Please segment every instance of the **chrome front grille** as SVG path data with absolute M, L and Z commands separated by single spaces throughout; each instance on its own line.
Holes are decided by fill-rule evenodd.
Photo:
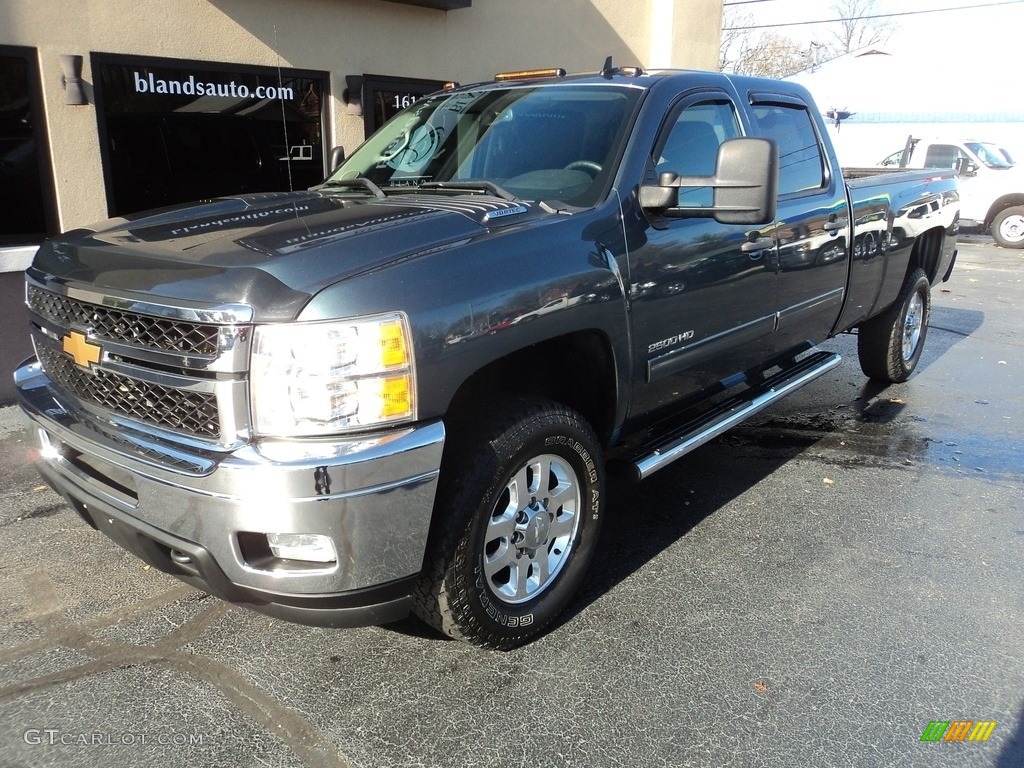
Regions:
M 37 352 L 44 371 L 60 388 L 89 403 L 127 417 L 173 430 L 202 437 L 215 438 L 220 434 L 216 397 L 211 393 L 195 392 L 162 386 L 130 377 L 102 370 L 90 373 L 77 366 L 66 354 L 44 343 L 37 345 Z
M 30 277 L 25 297 L 33 320 L 35 348 L 40 364 L 58 392 L 106 416 L 117 416 L 227 449 L 239 444 L 249 434 L 246 380 L 251 312 L 248 307 L 233 305 L 203 310 L 139 302 L 61 286 L 53 290 Z M 99 362 L 76 361 L 71 353 L 71 331 L 87 339 L 87 345 L 99 358 Z
M 216 354 L 218 350 L 219 326 L 210 324 L 202 324 L 140 314 L 63 296 L 29 285 L 27 291 L 28 306 L 39 315 L 62 327 L 87 328 L 98 338 L 151 348 L 181 353 L 208 356 Z

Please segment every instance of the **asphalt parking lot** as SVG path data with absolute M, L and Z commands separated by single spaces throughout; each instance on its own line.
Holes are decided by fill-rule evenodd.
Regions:
M 28 458 L 33 441 L 13 407 L 0 412 L 0 766 L 984 766 L 1020 768 L 1024 760 L 1024 337 L 1019 329 L 1024 295 L 1024 254 L 996 248 L 986 237 L 966 237 L 952 281 L 935 290 L 932 322 L 921 368 L 908 383 L 884 388 L 867 383 L 857 366 L 855 338 L 843 337 L 828 343 L 845 356 L 843 365 L 779 405 L 637 486 L 612 484 L 609 516 L 590 580 L 564 622 L 532 645 L 509 653 L 485 652 L 439 638 L 411 621 L 387 628 L 324 630 L 288 624 L 219 602 L 152 570 L 87 527 L 37 476 Z M 996 722 L 987 742 L 921 741 L 931 721 Z

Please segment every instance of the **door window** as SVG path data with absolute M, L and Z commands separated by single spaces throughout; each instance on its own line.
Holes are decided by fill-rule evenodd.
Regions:
M 961 157 L 968 158 L 956 145 L 933 144 L 928 147 L 924 165 L 925 168 L 956 168 L 957 160 Z
M 810 116 L 805 108 L 793 105 L 773 104 L 758 104 L 753 107 L 753 112 L 762 136 L 774 140 L 778 145 L 780 162 L 779 181 L 779 195 L 822 189 L 826 186 L 825 164 L 817 134 Z
M 662 172 L 673 172 L 680 176 L 713 176 L 716 169 L 718 148 L 724 140 L 739 137 L 739 128 L 731 102 L 716 100 L 691 104 L 680 112 L 654 154 L 656 179 Z M 713 203 L 713 190 L 709 187 L 680 188 L 678 206 L 683 208 L 690 207 L 710 207 Z

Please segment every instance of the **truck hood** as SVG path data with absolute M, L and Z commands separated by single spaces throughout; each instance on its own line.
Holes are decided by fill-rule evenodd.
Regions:
M 405 194 L 382 198 L 356 198 L 316 192 L 295 192 L 229 198 L 109 220 L 92 229 L 74 230 L 41 246 L 33 264 L 37 275 L 125 296 L 144 295 L 148 301 L 162 299 L 185 306 L 251 305 L 259 322 L 293 319 L 313 295 L 332 283 L 409 258 L 450 248 L 524 221 L 553 215 L 536 206 L 480 195 L 451 197 L 438 194 Z

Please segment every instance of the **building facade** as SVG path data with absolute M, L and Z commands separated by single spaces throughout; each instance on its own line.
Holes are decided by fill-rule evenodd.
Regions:
M 288 0 L 90 0 L 76 5 L 57 0 L 1 0 L 0 11 L 0 156 L 4 171 L 0 247 L 35 244 L 42 235 L 177 200 L 182 192 L 210 196 L 260 188 L 308 187 L 322 179 L 329 150 L 337 144 L 353 149 L 380 121 L 421 95 L 452 81 L 469 82 L 490 79 L 498 71 L 553 65 L 572 71 L 597 71 L 608 54 L 624 65 L 712 68 L 717 64 L 721 0 L 658 1 L 500 0 Z
M 598 71 L 609 54 L 621 65 L 710 69 L 717 67 L 722 0 L 398 0 L 86 0 L 78 4 L 57 0 L 0 0 L 0 307 L 20 305 L 21 273 L 44 236 L 149 208 L 226 194 L 309 187 L 323 179 L 334 147 L 353 149 L 379 124 L 412 101 L 450 81 L 466 83 L 490 79 L 499 71 L 558 66 L 570 72 Z M 10 324 L 0 339 L 0 402 L 10 397 L 9 372 L 27 347 L 27 334 Z

